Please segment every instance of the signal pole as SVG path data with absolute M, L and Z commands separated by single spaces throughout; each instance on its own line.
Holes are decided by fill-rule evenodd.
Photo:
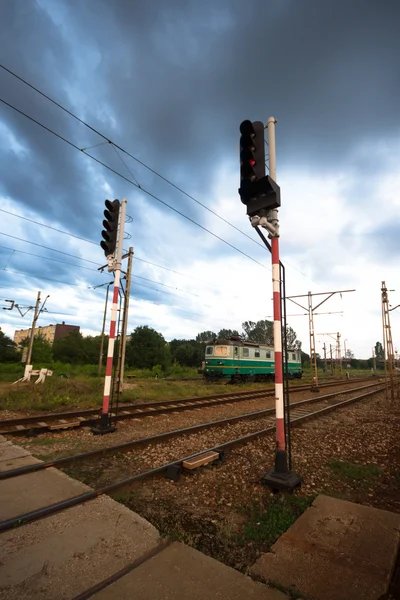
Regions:
M 333 376 L 335 372 L 334 364 L 333 359 L 333 355 L 332 344 L 330 344 L 330 352 L 331 370 L 331 375 Z
M 319 392 L 317 361 L 315 343 L 314 321 L 313 319 L 314 315 L 325 314 L 323 313 L 314 313 L 318 308 L 333 296 L 336 294 L 340 294 L 357 291 L 353 289 L 354 290 L 341 290 L 330 292 L 313 293 L 309 292 L 307 294 L 288 297 L 288 300 L 290 300 L 302 309 L 306 310 L 309 318 L 310 353 L 310 366 L 313 365 L 314 376 L 312 382 L 311 391 Z M 328 296 L 321 301 L 313 308 L 312 301 L 313 296 L 322 296 Z M 308 307 L 303 306 L 293 299 L 296 298 L 304 298 L 308 297 Z M 335 313 L 327 313 L 331 315 Z
M 279 256 L 279 239 L 280 235 L 278 209 L 280 205 L 280 189 L 276 182 L 275 117 L 269 117 L 267 124 L 269 159 L 269 175 L 265 176 L 264 132 L 264 128 L 260 122 L 243 121 L 240 127 L 242 136 L 240 141 L 241 155 L 241 185 L 239 192 L 242 202 L 247 205 L 247 214 L 250 218 L 251 223 L 271 253 L 272 261 L 273 317 L 275 369 L 275 403 L 276 425 L 276 444 L 274 469 L 262 477 L 262 482 L 274 489 L 292 490 L 301 483 L 301 478 L 291 470 L 289 427 L 288 431 L 289 465 L 286 444 L 283 368 L 284 356 L 282 350 L 283 339 L 286 347 L 286 332 L 282 329 L 281 266 L 284 273 L 284 269 Z M 258 227 L 261 226 L 269 231 L 270 245 Z M 284 317 L 286 313 L 285 304 L 285 297 L 283 297 Z M 287 412 L 289 409 L 289 401 L 287 397 Z M 284 287 L 284 274 L 282 280 L 282 287 Z M 286 420 L 289 426 L 288 411 Z
M 124 307 L 122 328 L 121 343 L 121 360 L 119 376 L 120 378 L 120 386 L 124 385 L 123 384 L 124 376 L 124 371 L 126 351 L 126 343 L 128 320 L 129 309 L 130 293 L 132 273 L 132 267 L 134 250 L 133 247 L 129 247 L 128 259 L 127 274 Z
M 101 335 L 100 351 L 99 355 L 98 374 L 100 377 L 102 367 L 103 357 L 104 337 L 107 309 L 109 293 L 109 289 L 110 285 L 108 283 L 107 288 L 104 311 L 102 328 Z
M 107 221 L 102 221 L 107 231 L 102 233 L 105 240 L 101 245 L 105 252 L 110 252 L 107 256 L 109 267 L 109 271 L 114 271 L 114 284 L 111 308 L 110 328 L 108 346 L 102 410 L 99 425 L 92 428 L 93 434 L 104 434 L 113 432 L 116 428 L 111 425 L 111 415 L 109 411 L 112 380 L 112 373 L 115 341 L 118 306 L 123 243 L 125 218 L 126 214 L 126 199 L 122 199 L 121 205 L 115 201 L 111 203 L 107 201 L 105 214 Z M 112 213 L 118 211 L 118 224 L 116 224 Z

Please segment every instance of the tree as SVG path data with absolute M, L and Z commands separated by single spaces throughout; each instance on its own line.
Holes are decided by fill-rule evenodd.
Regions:
M 375 345 L 375 355 L 377 360 L 384 360 L 384 350 L 381 342 L 377 341 Z
M 242 323 L 243 333 L 243 337 L 248 341 L 269 345 L 273 345 L 273 322 L 266 320 L 261 320 L 257 322 L 246 321 Z
M 354 354 L 350 349 L 347 349 L 345 355 L 345 359 L 349 360 L 353 359 L 355 355 Z
M 32 352 L 32 359 L 31 364 L 52 363 L 53 359 L 52 345 L 48 342 L 44 336 L 39 335 L 34 337 Z
M 133 332 L 129 341 L 126 346 L 126 360 L 129 365 L 136 368 L 147 369 L 151 369 L 157 365 L 161 365 L 164 369 L 168 365 L 170 358 L 169 346 L 161 334 L 149 326 L 139 326 Z
M 206 331 L 199 333 L 196 337 L 196 342 L 206 342 L 216 337 L 217 337 L 215 332 L 210 331 Z
M 79 331 L 72 331 L 66 336 L 54 342 L 53 347 L 53 352 L 54 360 L 67 363 L 76 364 L 97 364 L 99 359 L 100 343 L 100 336 L 95 337 L 91 336 L 84 337 Z M 104 342 L 106 349 L 107 347 L 107 338 Z
M 293 350 L 301 350 L 301 345 L 302 345 L 301 341 L 297 339 L 297 335 L 293 328 L 287 325 L 286 329 L 286 333 L 288 349 Z
M 233 336 L 237 336 L 239 335 L 238 331 L 229 329 L 221 329 L 219 332 L 217 337 L 223 339 L 228 339 Z
M 0 363 L 7 362 L 16 362 L 20 359 L 17 349 L 16 344 L 6 335 L 0 330 Z

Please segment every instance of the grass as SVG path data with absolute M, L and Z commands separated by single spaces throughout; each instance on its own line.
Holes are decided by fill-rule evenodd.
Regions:
M 338 477 L 353 481 L 366 485 L 372 485 L 377 479 L 377 478 L 383 474 L 383 470 L 379 467 L 370 464 L 366 465 L 362 465 L 346 461 L 331 461 L 328 466 Z
M 262 542 L 264 549 L 268 551 L 273 544 L 297 519 L 311 504 L 316 496 L 304 497 L 298 496 L 294 495 L 275 496 L 265 510 L 260 511 L 258 506 L 251 508 L 248 520 L 244 527 L 242 539 L 243 543 L 250 542 Z
M 0 410 L 21 411 L 62 411 L 68 408 L 100 408 L 103 396 L 104 379 L 96 377 L 80 377 L 64 379 L 53 376 L 46 379 L 45 383 L 37 385 L 33 382 L 14 385 L 7 383 L 0 383 Z M 231 392 L 232 387 L 217 383 L 208 384 L 202 380 L 198 381 L 170 381 L 152 378 L 139 380 L 127 385 L 120 397 L 120 402 L 143 402 L 199 396 Z M 266 384 L 248 384 L 235 386 L 235 391 L 264 388 Z

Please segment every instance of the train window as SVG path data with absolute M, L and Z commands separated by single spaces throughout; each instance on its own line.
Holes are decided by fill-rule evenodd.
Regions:
M 296 360 L 296 354 L 294 353 L 292 353 L 292 360 Z
M 207 348 L 206 346 L 206 355 L 212 355 L 213 353 L 213 348 L 212 346 L 208 346 Z
M 249 357 L 249 349 L 247 348 L 243 348 L 243 357 Z
M 272 352 L 268 351 L 266 353 L 266 358 L 271 358 L 271 353 Z
M 215 349 L 215 355 L 218 356 L 227 356 L 228 354 L 228 347 L 226 346 L 216 346 Z
M 259 350 L 255 350 L 255 358 L 259 358 L 260 356 L 260 352 Z
M 237 356 L 238 354 L 238 347 L 234 347 L 234 355 Z

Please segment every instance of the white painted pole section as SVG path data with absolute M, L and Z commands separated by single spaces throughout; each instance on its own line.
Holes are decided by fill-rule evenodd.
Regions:
M 114 288 L 111 309 L 110 330 L 107 355 L 103 400 L 102 415 L 108 415 L 112 380 L 112 370 L 114 350 L 116 330 L 116 326 L 118 306 L 119 289 L 123 247 L 124 228 L 126 213 L 126 199 L 122 199 L 119 217 L 118 235 L 116 249 L 116 255 L 114 277 Z
M 273 296 L 274 334 L 275 381 L 275 400 L 276 422 L 276 448 L 280 451 L 285 451 L 284 406 L 283 379 L 282 343 L 281 336 L 282 332 L 281 319 L 280 271 L 279 246 L 279 228 L 278 209 L 272 209 L 268 215 L 268 220 L 274 228 L 275 233 L 270 234 L 271 240 L 272 270 Z M 269 155 L 269 175 L 276 183 L 276 158 L 275 135 L 275 127 L 276 119 L 273 117 L 269 117 L 267 123 Z

